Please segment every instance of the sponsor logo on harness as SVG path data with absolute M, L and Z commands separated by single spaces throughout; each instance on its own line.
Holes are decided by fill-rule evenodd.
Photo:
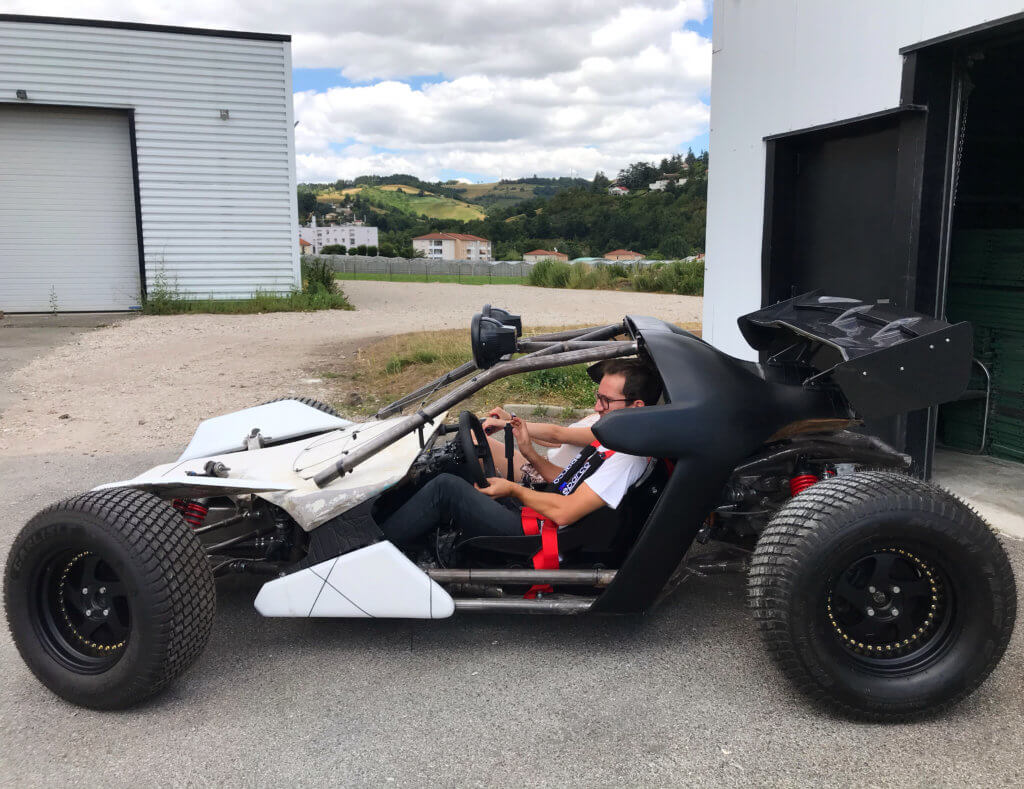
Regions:
M 559 484 L 559 490 L 563 495 L 567 495 L 573 491 L 577 485 L 591 473 L 592 464 L 589 458 L 575 473 L 569 480 Z

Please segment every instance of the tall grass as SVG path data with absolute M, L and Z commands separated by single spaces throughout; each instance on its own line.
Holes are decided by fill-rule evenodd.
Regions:
M 618 263 L 593 265 L 582 262 L 571 264 L 553 260 L 545 260 L 537 263 L 529 276 L 529 284 L 542 287 L 581 289 L 607 289 L 670 293 L 685 295 L 702 295 L 704 280 L 704 262 L 700 260 L 661 262 L 628 267 Z

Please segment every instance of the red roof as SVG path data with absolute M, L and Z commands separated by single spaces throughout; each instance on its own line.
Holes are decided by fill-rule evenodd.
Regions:
M 567 257 L 566 254 L 555 251 L 551 251 L 538 249 L 524 254 L 529 255 L 550 255 Z
M 638 257 L 643 257 L 642 253 L 638 253 L 630 250 L 622 249 L 618 249 L 607 253 L 605 255 L 606 258 L 614 255 L 630 255 Z
M 310 242 L 300 238 L 300 246 L 311 246 Z
M 478 241 L 489 242 L 489 240 L 478 236 L 467 234 L 436 232 L 413 238 L 413 240 L 449 240 Z

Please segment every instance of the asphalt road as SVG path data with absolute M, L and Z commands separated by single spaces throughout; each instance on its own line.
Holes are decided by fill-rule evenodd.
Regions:
M 167 692 L 137 710 L 100 714 L 70 706 L 43 689 L 22 663 L 4 627 L 0 631 L 0 785 L 159 785 L 586 786 L 658 785 L 881 786 L 1023 785 L 1024 773 L 1024 650 L 1019 627 L 1004 661 L 980 691 L 946 716 L 910 725 L 886 726 L 851 722 L 814 707 L 795 694 L 764 655 L 746 610 L 743 578 L 723 576 L 688 581 L 660 608 L 645 618 L 564 618 L 464 615 L 438 622 L 261 619 L 251 606 L 256 587 L 246 579 L 221 589 L 215 631 L 203 655 Z M 0 555 L 4 557 L 17 530 L 39 507 L 97 484 L 130 476 L 174 454 L 172 450 L 101 457 L 79 456 L 0 458 Z M 1019 579 L 1024 577 L 1024 542 L 1009 544 Z

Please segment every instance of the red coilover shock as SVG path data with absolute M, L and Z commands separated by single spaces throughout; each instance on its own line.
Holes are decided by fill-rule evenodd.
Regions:
M 812 473 L 804 472 L 802 473 L 798 472 L 795 476 L 790 479 L 790 486 L 791 496 L 796 496 L 819 481 L 818 477 Z
M 172 504 L 182 515 L 185 521 L 193 528 L 197 528 L 203 525 L 208 513 L 208 508 L 196 501 L 191 500 L 175 499 Z

